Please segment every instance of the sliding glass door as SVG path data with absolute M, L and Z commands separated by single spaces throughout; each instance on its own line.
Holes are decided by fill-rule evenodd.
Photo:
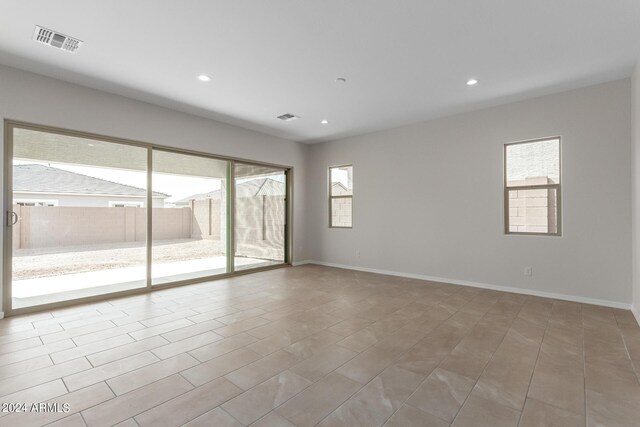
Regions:
M 153 286 L 178 281 L 206 277 L 229 272 L 227 257 L 227 176 L 229 172 L 229 161 L 153 149 L 152 165 L 152 187 L 154 194 L 165 196 L 164 203 L 153 207 L 152 224 L 152 233 L 153 239 L 151 272 Z
M 235 209 L 235 249 L 234 262 L 235 270 L 243 270 L 285 263 L 287 206 L 286 202 L 287 188 L 287 175 L 285 170 L 271 167 L 236 162 L 234 166 L 235 189 L 234 193 Z
M 93 301 L 104 295 L 146 292 L 156 286 L 213 278 L 243 270 L 279 265 L 287 262 L 288 184 L 289 169 L 255 164 L 86 134 L 8 122 L 5 165 L 5 207 L 4 272 L 3 283 L 5 312 L 12 314 L 34 307 L 53 307 L 64 301 Z
M 146 262 L 147 152 L 145 148 L 91 139 L 16 128 L 13 133 L 10 207 L 7 213 L 7 225 L 11 226 L 10 260 L 12 308 L 20 308 L 145 287 L 146 283 Z

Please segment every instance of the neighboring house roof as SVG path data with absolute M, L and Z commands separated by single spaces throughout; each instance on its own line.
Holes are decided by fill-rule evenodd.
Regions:
M 13 165 L 13 192 L 19 192 L 50 193 L 104 195 L 114 195 L 134 197 L 146 197 L 145 189 L 109 181 L 49 166 L 35 164 Z M 166 198 L 170 195 L 153 191 L 153 198 Z
M 280 181 L 269 178 L 261 178 L 257 179 L 254 179 L 237 184 L 235 189 L 237 198 L 261 196 L 262 195 L 273 196 L 285 196 L 286 192 L 286 188 L 285 183 Z M 175 202 L 175 204 L 186 204 L 192 200 L 219 199 L 221 195 L 221 190 L 217 190 L 206 193 L 195 194 Z
M 331 190 L 331 194 L 335 196 L 338 195 L 349 195 L 350 193 L 344 185 L 340 182 L 333 182 L 332 185 Z
M 244 182 L 236 185 L 236 197 L 249 197 L 266 195 L 267 196 L 285 196 L 286 192 L 286 187 L 284 182 L 279 181 L 269 178 L 265 178 L 261 179 L 257 179 Z

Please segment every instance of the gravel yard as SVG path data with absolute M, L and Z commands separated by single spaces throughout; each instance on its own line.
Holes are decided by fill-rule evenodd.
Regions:
M 103 270 L 140 265 L 145 264 L 146 254 L 145 244 L 140 242 L 130 243 L 79 246 L 59 248 L 35 249 L 24 249 L 14 251 L 13 267 L 13 280 L 29 279 Z M 220 241 L 216 240 L 205 240 L 186 239 L 153 242 L 153 260 L 160 263 L 201 259 L 224 254 Z

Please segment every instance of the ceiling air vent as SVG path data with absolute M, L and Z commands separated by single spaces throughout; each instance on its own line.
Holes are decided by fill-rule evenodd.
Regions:
M 82 41 L 51 30 L 38 26 L 36 26 L 34 31 L 33 40 L 40 43 L 52 46 L 59 49 L 74 53 L 81 47 Z
M 290 113 L 285 113 L 287 114 L 284 114 L 276 117 L 279 119 L 285 121 L 291 121 L 299 119 L 300 117 Z

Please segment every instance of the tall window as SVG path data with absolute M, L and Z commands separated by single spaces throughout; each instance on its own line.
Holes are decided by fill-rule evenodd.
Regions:
M 80 301 L 109 295 L 147 292 L 158 286 L 181 284 L 251 269 L 264 268 L 289 263 L 291 258 L 290 231 L 290 169 L 284 166 L 269 166 L 146 144 L 37 126 L 7 123 L 4 190 L 5 222 L 3 269 L 6 275 L 2 285 L 4 309 L 13 315 L 36 306 L 49 308 L 65 301 Z
M 329 168 L 329 210 L 330 214 L 329 221 L 330 228 L 352 228 L 353 204 L 353 165 L 343 166 L 333 167 Z
M 561 216 L 560 147 L 560 137 L 506 144 L 505 149 L 505 234 L 561 235 Z
M 152 188 L 155 194 L 167 195 L 162 204 L 157 202 L 152 211 L 152 231 L 151 270 L 152 286 L 163 285 L 174 281 L 195 279 L 212 276 L 229 272 L 227 256 L 227 180 L 229 161 L 204 157 L 184 153 L 154 149 L 152 153 Z
M 4 269 L 10 269 L 10 285 L 3 290 L 11 295 L 11 309 L 18 309 L 146 287 L 146 252 L 147 228 L 146 205 L 148 165 L 146 148 L 95 138 L 87 138 L 39 130 L 15 127 L 12 133 L 11 154 L 4 165 L 11 168 L 10 184 L 7 188 L 11 221 L 10 246 L 4 249 L 12 255 L 4 260 Z M 132 201 L 140 208 L 128 207 Z
M 235 162 L 234 167 L 234 186 L 235 208 L 234 226 L 235 232 L 234 267 L 236 271 L 284 263 L 286 239 L 286 188 L 287 172 L 282 169 Z

